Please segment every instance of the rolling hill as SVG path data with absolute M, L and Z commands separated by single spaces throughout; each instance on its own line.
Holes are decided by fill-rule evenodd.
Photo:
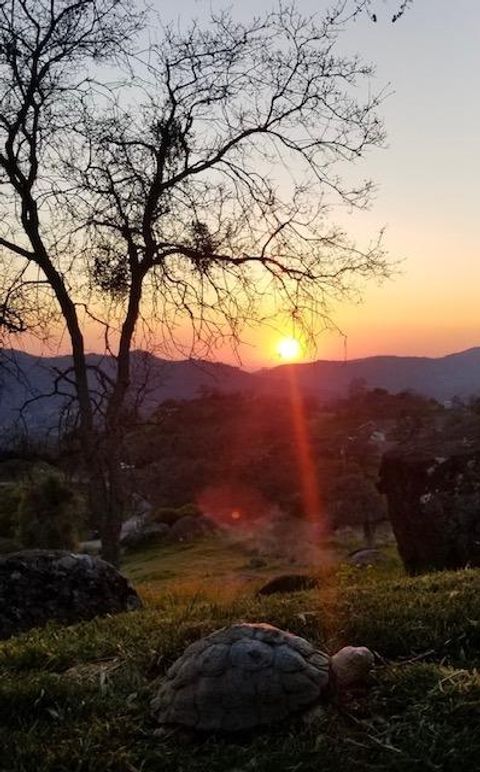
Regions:
M 139 404 L 143 415 L 149 415 L 160 402 L 170 399 L 191 399 L 206 391 L 231 392 L 256 392 L 282 394 L 288 391 L 293 376 L 302 393 L 327 401 L 346 394 L 353 381 L 362 381 L 368 388 L 381 387 L 394 393 L 409 389 L 443 401 L 456 395 L 465 399 L 480 392 L 480 346 L 463 352 L 437 358 L 422 357 L 378 356 L 344 362 L 321 360 L 308 363 L 286 364 L 252 373 L 226 364 L 191 359 L 176 361 L 161 359 L 141 351 L 133 352 L 131 399 Z M 40 357 L 16 350 L 3 350 L 0 372 L 0 426 L 4 433 L 15 425 L 27 427 L 33 433 L 55 429 L 59 416 L 68 406 L 74 388 L 68 378 L 71 360 L 68 356 Z M 98 371 L 108 377 L 113 375 L 115 363 L 112 358 L 90 353 L 87 360 L 91 370 L 92 392 L 101 392 Z M 61 373 L 67 373 L 67 379 L 59 377 Z
M 455 396 L 467 398 L 480 392 L 480 346 L 465 351 L 438 358 L 421 357 L 377 356 L 344 362 L 323 360 L 292 365 L 284 365 L 263 372 L 258 376 L 271 388 L 287 388 L 293 370 L 296 380 L 301 390 L 305 393 L 326 397 L 344 395 L 353 381 L 364 381 L 366 386 L 370 388 L 380 387 L 394 393 L 406 390 L 412 390 L 439 400 L 449 400 Z

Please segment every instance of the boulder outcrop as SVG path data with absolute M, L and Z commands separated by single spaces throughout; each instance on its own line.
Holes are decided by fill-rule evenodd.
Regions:
M 387 495 L 389 515 L 398 545 L 398 549 L 407 571 L 414 573 L 437 569 L 456 569 L 468 566 L 480 566 L 480 440 L 465 437 L 452 442 L 439 437 L 418 447 L 412 444 L 398 447 L 385 455 L 381 464 L 379 490 Z
M 100 616 L 136 609 L 142 605 L 139 597 L 127 579 L 111 565 L 100 559 L 86 554 L 76 554 L 58 550 L 25 550 L 0 557 L 0 639 L 5 639 L 51 621 L 67 625 Z

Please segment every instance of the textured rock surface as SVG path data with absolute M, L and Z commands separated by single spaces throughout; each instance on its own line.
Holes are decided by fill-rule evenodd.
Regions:
M 288 593 L 314 589 L 319 585 L 318 578 L 304 574 L 288 574 L 275 577 L 260 588 L 257 592 L 258 595 L 269 595 L 279 593 Z
M 387 496 L 389 515 L 404 565 L 411 574 L 434 569 L 455 569 L 467 566 L 480 566 L 480 442 L 466 437 L 453 443 L 443 442 L 440 438 L 422 447 L 401 447 L 385 455 L 381 465 L 379 489 Z
M 169 539 L 171 530 L 169 526 L 163 523 L 151 523 L 147 522 L 140 527 L 128 531 L 121 537 L 120 544 L 126 549 L 135 549 L 146 546 L 163 542 Z
M 367 567 L 381 563 L 387 560 L 386 556 L 381 552 L 374 548 L 357 549 L 350 553 L 347 558 L 349 564 L 359 568 Z
M 126 578 L 111 565 L 95 557 L 54 550 L 29 550 L 10 554 L 0 558 L 0 640 L 54 620 L 65 625 L 102 615 L 130 610 L 140 607 L 141 602 L 137 594 Z
M 229 732 L 245 730 L 271 724 L 315 703 L 327 689 L 330 675 L 329 656 L 318 651 L 306 640 L 266 624 L 238 624 L 218 631 L 192 644 L 169 670 L 152 705 L 152 709 L 161 724 L 186 726 L 205 731 L 223 730 Z

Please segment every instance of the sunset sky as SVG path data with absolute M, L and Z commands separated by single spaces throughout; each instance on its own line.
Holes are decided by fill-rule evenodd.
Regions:
M 371 211 L 340 220 L 356 239 L 367 239 L 386 225 L 385 243 L 392 258 L 401 260 L 400 273 L 382 286 L 365 287 L 363 304 L 338 306 L 335 319 L 348 337 L 348 358 L 384 353 L 424 355 L 440 355 L 480 344 L 480 268 L 478 241 L 480 104 L 474 86 L 480 67 L 480 4 L 466 0 L 418 0 L 395 25 L 389 22 L 395 0 L 377 0 L 378 24 L 360 18 L 343 38 L 346 52 L 357 52 L 377 66 L 376 86 L 388 86 L 391 93 L 382 108 L 388 134 L 387 149 L 372 151 L 359 168 L 359 175 L 369 175 L 379 186 Z M 276 334 L 269 329 L 255 330 L 246 335 L 248 345 L 241 352 L 246 366 L 278 362 Z M 160 8 L 181 21 L 206 15 L 211 8 L 225 7 L 225 3 L 200 0 L 177 0 Z M 343 358 L 344 346 L 341 336 L 329 332 L 319 337 L 316 356 L 323 358 Z M 266 0 L 244 0 L 230 4 L 234 11 L 245 18 L 272 7 Z M 318 0 L 299 0 L 298 7 L 307 14 L 322 8 Z
M 475 87 L 480 67 L 480 4 L 469 0 L 417 0 L 395 25 L 389 21 L 401 0 L 372 0 L 379 19 L 376 25 L 364 15 L 356 20 L 342 38 L 341 46 L 347 54 L 357 53 L 377 67 L 372 90 L 385 88 L 389 94 L 380 111 L 385 121 L 388 137 L 385 149 L 372 150 L 355 170 L 355 179 L 372 178 L 378 187 L 370 211 L 352 214 L 333 212 L 333 216 L 359 244 L 367 244 L 383 227 L 387 228 L 384 243 L 392 259 L 399 262 L 395 275 L 381 286 L 369 284 L 364 287 L 362 304 L 343 303 L 334 308 L 334 319 L 347 338 L 329 331 L 318 336 L 316 349 L 305 352 L 305 358 L 353 358 L 385 353 L 437 356 L 480 345 L 480 267 L 478 241 L 480 104 Z M 252 368 L 279 363 L 279 339 L 293 335 L 288 325 L 274 329 L 268 326 L 246 330 L 240 354 L 243 367 Z M 161 18 L 186 26 L 193 17 L 204 21 L 212 10 L 228 7 L 225 0 L 154 0 Z M 235 0 L 229 4 L 234 14 L 246 20 L 273 7 L 271 0 Z M 298 0 L 298 9 L 306 14 L 321 12 L 326 5 L 322 0 Z M 236 360 L 228 347 L 214 351 L 214 358 L 229 362 Z M 86 340 L 89 350 L 101 349 L 101 335 L 96 338 L 90 329 Z M 56 350 L 68 350 L 65 336 Z

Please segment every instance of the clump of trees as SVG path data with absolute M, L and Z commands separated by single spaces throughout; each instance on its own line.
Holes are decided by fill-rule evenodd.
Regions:
M 139 327 L 167 343 L 179 345 L 175 331 L 189 322 L 188 352 L 208 353 L 220 336 L 238 342 L 242 324 L 262 317 L 258 304 L 266 294 L 276 298 L 276 314 L 285 313 L 310 330 L 328 317 L 330 298 L 349 296 L 357 280 L 385 276 L 389 269 L 379 239 L 362 248 L 329 219 L 332 204 L 366 207 L 372 183 L 341 176 L 340 169 L 383 143 L 384 132 L 377 112 L 382 96 L 362 87 L 373 72 L 370 66 L 337 50 L 338 39 L 353 10 L 343 2 L 320 18 L 306 18 L 290 4 L 242 24 L 225 12 L 184 29 L 158 27 L 146 47 L 142 31 L 151 20 L 129 0 L 7 0 L 0 4 L 0 256 L 4 281 L 0 318 L 3 327 L 20 333 L 26 324 L 45 333 L 54 321 L 65 329 L 71 348 L 72 364 L 56 373 L 54 393 L 74 394 L 76 419 L 85 473 L 91 483 L 90 505 L 101 530 L 104 557 L 117 564 L 120 527 L 125 510 L 121 460 L 130 382 L 130 353 Z M 85 329 L 93 321 L 103 329 L 105 350 L 115 356 L 113 372 L 89 365 L 85 355 Z M 279 180 L 287 167 L 289 180 Z
M 166 522 L 176 518 L 186 502 L 197 501 L 207 514 L 214 513 L 217 519 L 235 527 L 276 511 L 299 519 L 306 518 L 305 505 L 302 495 L 302 472 L 296 440 L 290 400 L 281 396 L 211 395 L 194 400 L 167 404 L 158 410 L 153 422 L 132 431 L 127 441 L 135 486 L 156 505 L 154 511 Z M 346 401 L 335 413 L 310 399 L 305 401 L 304 413 L 321 509 L 317 514 L 318 521 L 326 530 L 349 526 L 362 528 L 368 545 L 373 541 L 377 524 L 387 518 L 385 505 L 375 486 L 381 453 L 362 430 L 375 413 L 374 401 L 369 401 L 369 414 L 348 411 Z M 161 471 L 169 482 L 159 488 L 156 482 Z M 397 412 L 393 407 L 396 398 L 390 394 L 392 415 Z M 176 509 L 166 507 L 167 503 L 173 504 Z M 402 396 L 396 402 L 403 404 Z

